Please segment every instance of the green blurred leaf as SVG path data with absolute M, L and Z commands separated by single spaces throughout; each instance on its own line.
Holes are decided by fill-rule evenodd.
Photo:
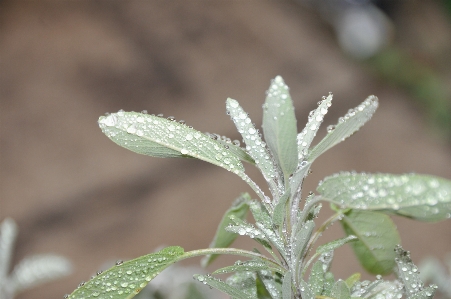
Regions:
M 332 251 L 340 247 L 349 242 L 356 241 L 358 238 L 356 236 L 352 235 L 348 235 L 347 237 L 342 238 L 329 242 L 318 247 L 316 251 L 317 254 L 321 254 Z
M 301 295 L 302 299 L 315 299 L 315 294 L 311 288 L 311 285 L 306 283 L 305 281 L 301 279 L 300 283 L 301 289 L 300 287 L 301 293 Z
M 298 162 L 297 142 L 296 140 L 297 130 L 296 119 L 293 105 L 289 90 L 282 77 L 278 76 L 272 81 L 267 94 L 265 103 L 263 106 L 263 128 L 264 136 L 270 150 L 281 168 L 286 180 L 293 173 L 297 166 Z
M 308 156 L 308 161 L 313 162 L 318 157 L 326 151 L 337 144 L 349 137 L 361 128 L 372 117 L 378 106 L 378 99 L 374 96 L 369 96 L 367 99 L 354 109 L 350 109 L 344 117 L 341 117 L 336 125 L 328 127 L 328 133 L 311 151 Z
M 363 267 L 369 272 L 373 274 L 378 274 L 385 275 L 389 274 L 393 271 L 395 264 L 395 254 L 394 249 L 401 241 L 395 225 L 389 216 L 377 212 L 352 210 L 345 214 L 341 222 L 347 235 L 355 235 L 360 239 L 350 244 Z
M 279 299 L 279 297 L 272 297 L 266 286 L 263 282 L 260 276 L 257 271 L 256 282 L 257 294 L 257 298 L 260 299 Z
M 385 211 L 412 218 L 425 221 L 437 221 L 446 219 L 451 217 L 451 181 L 441 178 L 428 175 L 409 174 L 399 175 L 385 174 L 345 173 L 341 173 L 326 177 L 317 189 L 319 193 L 329 200 L 343 207 L 356 209 Z
M 197 275 L 193 275 L 195 276 L 193 277 L 202 283 L 208 285 L 213 288 L 217 289 L 229 295 L 233 298 L 242 299 L 255 299 L 258 297 L 250 295 L 243 292 L 241 288 L 239 288 L 232 286 L 217 278 L 213 277 L 209 275 Z
M 220 143 L 212 139 L 208 136 L 183 124 L 160 117 L 141 113 L 119 111 L 119 112 L 100 117 L 98 123 L 104 134 L 117 144 L 134 152 L 155 157 L 167 158 L 168 157 L 193 157 L 208 162 L 226 169 L 240 175 L 244 172 L 244 168 L 239 158 L 231 151 L 227 149 Z
M 257 277 L 261 280 L 264 285 L 266 289 L 273 299 L 281 299 L 282 297 L 282 289 L 281 291 L 282 285 L 281 276 L 265 270 L 262 270 L 257 272 Z
M 341 279 L 337 281 L 332 289 L 331 296 L 332 297 L 336 299 L 351 299 L 351 296 L 350 291 L 344 280 L 343 282 Z
M 321 261 L 317 261 L 313 266 L 309 277 L 309 282 L 308 284 L 311 291 L 314 296 L 321 295 L 324 287 L 325 276 L 325 272 L 323 268 L 323 264 Z
M 335 281 L 335 279 L 333 273 L 327 271 L 324 277 L 325 277 L 323 292 L 323 294 L 321 295 L 327 296 L 331 296 L 333 287 L 334 287 Z
M 232 205 L 225 213 L 218 227 L 212 243 L 210 244 L 210 248 L 225 248 L 230 246 L 237 237 L 237 234 L 228 231 L 224 229 L 234 222 L 229 218 L 232 216 L 239 219 L 245 219 L 249 209 L 249 205 L 248 203 L 251 199 L 248 193 L 243 193 L 240 197 L 236 199 Z M 218 257 L 218 255 L 206 255 L 202 260 L 202 266 L 205 267 L 209 265 L 212 261 Z
M 103 272 L 77 288 L 68 298 L 69 299 L 101 298 L 122 299 L 127 299 L 132 298 L 137 294 L 157 275 L 166 268 L 180 259 L 184 254 L 183 248 L 176 246 L 168 247 L 158 252 L 146 255 L 123 263 L 123 264 L 115 266 Z
M 359 273 L 355 273 L 353 274 L 346 279 L 345 281 L 347 285 L 350 289 L 354 286 L 354 284 L 360 280 L 361 276 L 361 274 Z

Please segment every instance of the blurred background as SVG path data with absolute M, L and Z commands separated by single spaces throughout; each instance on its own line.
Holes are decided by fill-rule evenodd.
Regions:
M 250 191 L 240 179 L 231 173 L 203 162 L 192 160 L 148 158 L 120 148 L 103 135 L 97 125 L 98 116 L 122 109 L 174 116 L 197 129 L 240 139 L 225 110 L 225 101 L 228 96 L 237 99 L 256 124 L 261 124 L 262 104 L 271 79 L 280 74 L 290 87 L 300 130 L 321 97 L 333 91 L 334 101 L 316 142 L 324 135 L 327 127 L 371 94 L 379 96 L 380 108 L 371 121 L 356 135 L 328 152 L 314 164 L 305 188 L 313 191 L 320 178 L 342 170 L 400 173 L 413 172 L 431 174 L 451 179 L 451 1 L 360 1 L 356 0 L 292 1 L 199 1 L 2 1 L 0 5 L 0 221 L 11 216 L 19 225 L 19 235 L 13 262 L 31 254 L 51 252 L 69 257 L 75 267 L 71 276 L 21 294 L 18 298 L 60 298 L 92 275 L 107 261 L 132 258 L 149 253 L 160 245 L 179 245 L 188 250 L 207 247 L 224 212 L 241 192 Z M 442 259 L 451 249 L 451 222 L 421 223 L 395 217 L 405 247 L 417 263 L 430 254 Z M 337 277 L 344 278 L 361 269 L 349 248 L 338 249 L 333 267 Z M 338 224 L 324 234 L 323 242 L 343 235 Z M 252 244 L 240 239 L 234 246 L 251 248 Z

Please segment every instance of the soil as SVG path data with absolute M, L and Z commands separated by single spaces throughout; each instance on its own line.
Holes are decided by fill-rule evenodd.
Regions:
M 422 110 L 406 91 L 381 79 L 364 64 L 344 55 L 336 43 L 334 32 L 315 12 L 294 1 L 243 1 L 53 1 L 1 1 L 0 6 L 0 90 L 1 152 L 0 193 L 1 197 L 0 220 L 10 216 L 18 223 L 20 231 L 14 258 L 15 264 L 26 255 L 51 252 L 67 256 L 74 264 L 74 273 L 68 277 L 20 294 L 19 299 L 38 298 L 59 299 L 93 274 L 107 261 L 133 258 L 150 252 L 162 245 L 179 245 L 188 250 L 207 247 L 225 210 L 242 191 L 250 191 L 242 181 L 231 173 L 200 161 L 151 158 L 135 154 L 117 146 L 101 133 L 96 122 L 100 115 L 122 109 L 172 115 L 199 130 L 213 132 L 239 140 L 233 124 L 225 113 L 225 101 L 228 96 L 238 100 L 257 125 L 261 123 L 261 107 L 271 78 L 281 74 L 291 89 L 300 130 L 319 100 L 331 90 L 334 94 L 334 102 L 321 131 L 323 136 L 327 126 L 371 94 L 379 96 L 380 108 L 371 121 L 357 134 L 328 152 L 315 163 L 305 189 L 314 191 L 318 181 L 325 176 L 343 170 L 397 173 L 413 172 L 430 174 L 451 179 L 451 145 L 431 132 Z M 430 224 L 394 217 L 405 247 L 417 262 L 430 255 L 442 259 L 451 249 L 451 226 L 449 221 Z M 362 271 L 349 248 L 338 249 L 334 266 L 337 277 L 345 278 L 356 271 Z M 343 234 L 338 224 L 324 234 L 324 241 Z M 240 239 L 236 245 L 251 248 L 252 243 Z

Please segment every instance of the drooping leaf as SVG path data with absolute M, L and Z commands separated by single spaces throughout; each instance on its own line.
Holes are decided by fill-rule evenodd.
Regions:
M 334 126 L 330 126 L 328 129 L 328 133 L 311 151 L 308 156 L 308 161 L 313 162 L 318 157 L 326 151 L 337 144 L 349 137 L 361 128 L 372 117 L 378 106 L 378 99 L 374 96 L 370 96 L 354 109 L 350 109 L 344 117 L 340 117 L 338 123 Z
M 397 275 L 399 279 L 403 282 L 406 293 L 408 299 L 427 299 L 432 298 L 435 292 L 436 287 L 430 286 L 425 288 L 421 279 L 418 267 L 413 263 L 409 252 L 404 250 L 401 246 L 397 245 L 395 249 L 397 269 Z
M 332 287 L 331 297 L 335 298 L 336 299 L 351 299 L 351 295 L 349 289 L 344 280 L 339 279 L 335 284 L 333 288 Z
M 316 251 L 317 254 L 322 254 L 327 252 L 332 251 L 340 247 L 349 242 L 350 242 L 354 241 L 358 239 L 356 236 L 352 235 L 348 235 L 347 237 L 342 238 L 329 242 L 318 247 Z
M 100 298 L 123 299 L 133 298 L 137 294 L 157 275 L 167 267 L 181 259 L 184 254 L 183 248 L 176 246 L 172 246 L 155 253 L 149 254 L 123 263 L 115 266 L 99 274 L 86 283 L 82 283 L 73 293 L 69 295 L 68 299 Z
M 285 299 L 292 299 L 292 285 L 291 276 L 291 272 L 287 271 L 285 274 L 282 281 L 282 298 Z
M 328 108 L 331 106 L 333 95 L 330 93 L 328 97 L 323 97 L 323 100 L 318 103 L 318 107 L 314 110 L 311 111 L 308 117 L 308 121 L 304 129 L 299 133 L 297 137 L 298 151 L 298 165 L 308 158 L 308 151 L 313 140 L 316 135 L 319 128 L 324 118 L 328 111 Z
M 347 172 L 330 176 L 324 179 L 317 189 L 325 198 L 341 206 L 355 209 L 374 210 L 385 211 L 412 218 L 425 221 L 437 221 L 450 218 L 451 214 L 451 181 L 441 178 L 428 175 L 408 174 L 401 175 L 383 174 L 348 173 Z
M 218 227 L 212 243 L 210 244 L 210 248 L 225 248 L 230 246 L 236 238 L 237 236 L 236 234 L 228 231 L 224 229 L 234 222 L 229 218 L 232 216 L 239 219 L 245 219 L 249 209 L 249 205 L 248 203 L 251 199 L 248 193 L 244 193 L 239 197 L 237 198 L 229 209 L 225 213 Z M 206 255 L 202 260 L 202 266 L 205 267 L 209 265 L 219 255 Z
M 200 282 L 207 285 L 211 287 L 219 290 L 229 295 L 233 298 L 242 299 L 256 299 L 256 296 L 253 296 L 245 293 L 243 290 L 236 287 L 231 286 L 225 282 L 215 277 L 208 275 L 201 275 L 198 274 L 194 275 L 195 280 L 196 279 Z
M 323 268 L 323 264 L 321 261 L 317 261 L 312 267 L 312 269 L 309 278 L 308 284 L 311 291 L 314 296 L 318 296 L 321 295 L 324 287 L 325 276 L 325 272 Z
M 190 157 L 199 159 L 208 162 L 226 169 L 235 173 L 240 174 L 244 172 L 244 168 L 239 158 L 231 151 L 227 149 L 220 143 L 206 135 L 183 124 L 160 117 L 141 113 L 119 111 L 119 112 L 100 117 L 98 123 L 104 134 L 119 145 L 137 153 L 151 156 L 164 158 L 171 157 Z
M 278 174 L 272 163 L 268 149 L 265 144 L 261 139 L 257 130 L 253 125 L 251 120 L 241 107 L 237 101 L 229 98 L 226 102 L 226 108 L 239 132 L 242 136 L 246 144 L 246 150 L 253 159 L 265 178 L 269 182 L 273 182 L 273 180 Z
M 341 222 L 347 235 L 353 235 L 357 236 L 359 240 L 350 243 L 363 267 L 369 272 L 373 274 L 378 274 L 385 275 L 389 274 L 393 271 L 395 264 L 395 254 L 394 250 L 395 246 L 401 242 L 400 237 L 392 220 L 386 215 L 378 212 L 366 211 L 352 210 L 345 214 Z
M 297 141 L 296 143 L 297 127 L 293 104 L 290 96 L 288 87 L 279 75 L 272 81 L 267 94 L 265 103 L 263 106 L 263 128 L 264 136 L 269 148 L 282 170 L 286 179 L 293 173 L 297 166 L 298 162 Z

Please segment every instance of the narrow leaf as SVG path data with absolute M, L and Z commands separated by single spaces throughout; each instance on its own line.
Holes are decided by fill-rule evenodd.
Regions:
M 272 297 L 270 293 L 261 279 L 259 275 L 256 276 L 256 280 L 257 298 L 260 299 L 280 299 L 277 297 Z
M 119 111 L 119 112 L 100 117 L 98 123 L 104 134 L 119 145 L 137 153 L 157 157 L 193 157 L 213 164 L 224 168 L 237 174 L 244 173 L 244 168 L 239 158 L 232 152 L 227 149 L 220 143 L 206 135 L 183 124 L 160 117 L 141 113 Z
M 266 263 L 262 260 L 259 261 L 255 260 L 250 260 L 248 261 L 240 262 L 242 261 L 236 261 L 234 265 L 225 267 L 216 270 L 211 274 L 222 274 L 236 272 L 256 271 L 265 270 L 272 271 L 281 273 L 281 269 L 280 268 L 276 268 L 273 264 Z
M 313 295 L 317 296 L 321 295 L 324 287 L 325 276 L 325 272 L 323 268 L 323 264 L 321 261 L 317 261 L 313 266 L 309 277 L 309 282 L 308 284 L 310 288 Z
M 308 151 L 313 140 L 316 135 L 319 128 L 324 118 L 328 111 L 328 109 L 331 105 L 333 95 L 329 94 L 327 98 L 323 96 L 323 100 L 318 103 L 318 107 L 314 110 L 311 111 L 308 117 L 308 121 L 305 127 L 302 132 L 298 134 L 297 138 L 298 150 L 298 163 L 301 164 L 303 160 L 307 160 L 308 155 Z
M 282 298 L 285 299 L 292 299 L 292 287 L 291 274 L 290 272 L 286 272 L 283 278 L 282 283 Z
M 326 272 L 325 277 L 324 286 L 322 295 L 327 296 L 331 296 L 333 288 L 335 283 L 335 279 L 333 273 L 329 272 Z
M 297 263 L 301 262 L 301 258 L 305 255 L 305 250 L 308 243 L 311 237 L 315 225 L 314 221 L 310 220 L 307 220 L 302 226 L 296 234 L 294 240 L 294 246 L 292 246 L 292 253 L 294 257 L 293 261 Z
M 355 285 L 355 283 L 359 281 L 361 277 L 361 274 L 359 273 L 354 273 L 345 280 L 345 281 L 347 285 L 350 289 Z
M 158 252 L 146 255 L 123 263 L 113 267 L 101 273 L 89 281 L 80 285 L 67 299 L 99 298 L 126 299 L 132 298 L 137 294 L 157 275 L 166 268 L 183 257 L 184 253 L 183 248 L 176 246 L 168 247 Z
M 356 241 L 358 239 L 356 236 L 352 235 L 348 235 L 347 237 L 341 238 L 330 242 L 320 246 L 319 245 L 316 251 L 317 254 L 321 254 L 332 251 L 342 246 L 347 243 L 352 241 Z
M 283 225 L 287 209 L 287 203 L 290 196 L 290 190 L 288 187 L 288 189 L 284 194 L 279 200 L 279 201 L 276 205 L 273 212 L 272 219 L 274 224 L 279 227 Z
M 425 221 L 437 221 L 449 218 L 451 214 L 451 181 L 441 178 L 427 175 L 409 174 L 404 175 L 352 173 L 345 172 L 327 177 L 320 184 L 317 189 L 325 198 L 343 207 L 356 209 L 375 210 L 385 211 L 412 218 Z
M 266 141 L 272 153 L 282 170 L 286 179 L 293 173 L 297 166 L 298 158 L 296 137 L 297 133 L 297 127 L 293 104 L 288 87 L 280 76 L 277 76 L 271 83 L 269 90 L 268 90 L 263 112 L 263 130 Z
M 242 299 L 252 299 L 256 298 L 256 296 L 252 296 L 248 294 L 247 294 L 238 288 L 231 286 L 223 281 L 217 278 L 213 277 L 209 275 L 194 275 L 194 278 L 201 282 L 202 283 L 208 285 L 213 288 L 217 289 L 229 295 L 233 298 Z
M 319 156 L 332 147 L 349 137 L 361 128 L 372 117 L 378 106 L 378 98 L 374 96 L 369 96 L 367 99 L 354 109 L 350 109 L 344 117 L 340 117 L 337 124 L 328 127 L 328 134 L 313 148 L 308 156 L 308 161 L 312 162 Z
M 351 296 L 350 291 L 344 280 L 343 282 L 341 279 L 337 281 L 334 286 L 331 293 L 331 297 L 335 298 L 336 299 L 351 299 Z
M 230 246 L 237 237 L 235 233 L 230 232 L 224 229 L 234 222 L 229 218 L 232 216 L 239 219 L 245 219 L 249 209 L 248 203 L 251 199 L 248 193 L 243 193 L 240 197 L 236 199 L 232 205 L 225 213 L 218 227 L 212 243 L 210 244 L 210 248 L 225 248 Z M 202 260 L 202 266 L 205 267 L 209 265 L 212 261 L 218 257 L 218 255 L 206 255 Z
M 355 235 L 360 240 L 350 243 L 363 267 L 369 272 L 373 274 L 378 274 L 385 275 L 389 274 L 393 271 L 395 264 L 395 254 L 394 250 L 395 246 L 401 242 L 400 237 L 393 222 L 390 217 L 384 214 L 376 212 L 352 210 L 346 213 L 341 222 L 347 235 Z

